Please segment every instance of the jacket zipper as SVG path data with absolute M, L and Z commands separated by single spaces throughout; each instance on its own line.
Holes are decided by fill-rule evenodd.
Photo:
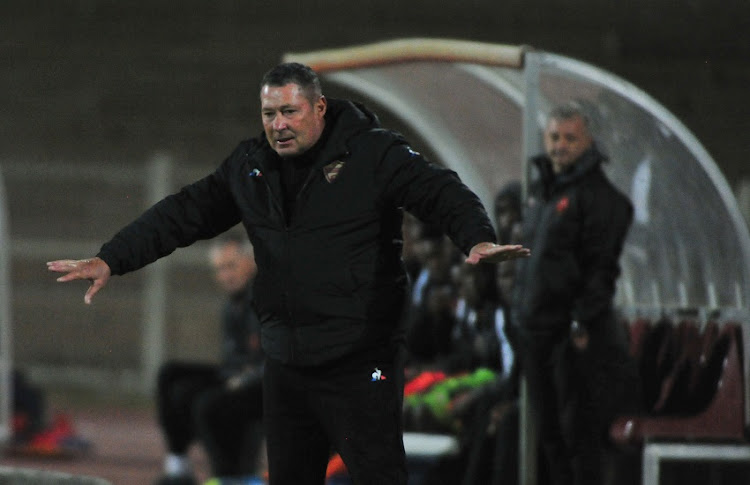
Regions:
M 268 191 L 272 204 L 279 213 L 283 222 L 287 265 L 290 260 L 289 249 L 290 228 L 287 223 L 283 208 L 280 201 L 279 201 L 266 178 L 262 178 L 262 181 Z M 290 331 L 295 327 L 289 299 L 289 267 L 285 268 L 284 288 L 282 293 L 283 303 L 289 319 Z M 289 361 L 293 361 L 295 352 L 294 339 L 293 332 L 290 332 L 289 347 Z M 246 158 L 249 162 L 249 154 L 245 153 Z
M 283 294 L 284 305 L 286 308 L 288 317 L 290 332 L 288 347 L 289 357 L 289 362 L 294 362 L 295 350 L 296 326 L 292 311 L 289 292 L 290 271 L 290 229 L 285 220 L 284 225 L 286 258 L 286 266 L 284 270 L 285 274 L 285 278 Z

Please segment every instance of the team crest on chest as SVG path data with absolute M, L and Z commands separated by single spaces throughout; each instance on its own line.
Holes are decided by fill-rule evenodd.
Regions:
M 333 183 L 337 177 L 343 167 L 345 163 L 342 161 L 337 160 L 323 167 L 323 171 L 326 179 L 328 183 Z

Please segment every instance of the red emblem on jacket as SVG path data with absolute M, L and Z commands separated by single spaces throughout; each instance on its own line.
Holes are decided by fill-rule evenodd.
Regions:
M 556 205 L 556 210 L 558 213 L 562 213 L 566 211 L 568 209 L 570 202 L 568 197 L 566 196 L 565 196 L 558 200 L 558 201 Z

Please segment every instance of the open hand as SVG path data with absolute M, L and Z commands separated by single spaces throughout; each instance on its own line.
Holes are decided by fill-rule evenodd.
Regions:
M 91 259 L 75 260 L 59 260 L 46 263 L 49 271 L 57 272 L 66 274 L 57 278 L 57 282 L 65 282 L 82 279 L 88 280 L 91 284 L 86 293 L 84 298 L 85 304 L 90 304 L 93 297 L 103 286 L 105 286 L 111 275 L 111 271 L 109 267 L 102 259 L 96 257 Z
M 531 251 L 521 245 L 500 245 L 489 242 L 484 242 L 476 245 L 472 248 L 469 255 L 465 261 L 471 264 L 476 264 L 480 262 L 489 263 L 497 263 L 523 257 L 528 257 Z

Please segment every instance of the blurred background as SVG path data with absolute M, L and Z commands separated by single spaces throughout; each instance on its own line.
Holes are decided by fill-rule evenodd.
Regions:
M 750 116 L 750 63 L 750 4 L 745 0 L 632 1 L 570 0 L 525 1 L 469 0 L 461 2 L 394 1 L 390 0 L 308 1 L 291 5 L 263 0 L 164 1 L 65 0 L 49 1 L 3 0 L 0 4 L 0 168 L 5 181 L 9 218 L 12 292 L 13 362 L 46 388 L 82 388 L 101 393 L 150 395 L 156 363 L 173 356 L 214 361 L 218 350 L 217 321 L 221 299 L 207 268 L 204 245 L 196 245 L 133 275 L 118 278 L 89 306 L 83 305 L 84 284 L 58 285 L 43 263 L 51 259 L 88 257 L 95 254 L 102 242 L 158 198 L 211 171 L 243 139 L 261 132 L 257 95 L 259 78 L 286 53 L 347 46 L 404 37 L 439 37 L 531 46 L 585 61 L 630 81 L 664 105 L 696 135 L 723 171 L 746 217 L 750 214 Z
M 158 438 L 154 434 L 150 403 L 157 364 L 171 357 L 215 361 L 218 353 L 218 318 L 222 297 L 210 278 L 204 245 L 198 244 L 137 273 L 116 278 L 90 307 L 82 303 L 86 284 L 58 285 L 43 263 L 53 259 L 90 257 L 102 243 L 154 201 L 214 169 L 241 140 L 260 133 L 258 82 L 263 73 L 281 60 L 283 53 L 342 47 L 405 37 L 437 37 L 529 46 L 584 61 L 631 82 L 661 103 L 692 131 L 714 159 L 730 185 L 746 218 L 750 218 L 750 90 L 750 3 L 746 0 L 631 0 L 466 0 L 459 2 L 415 0 L 311 0 L 289 3 L 264 0 L 232 1 L 1 0 L 0 11 L 0 174 L 4 180 L 10 238 L 5 247 L 11 263 L 9 298 L 4 309 L 12 316 L 12 339 L 5 355 L 44 391 L 58 397 L 55 406 L 75 406 L 75 392 L 139 405 L 142 428 L 127 429 L 136 417 L 118 410 L 119 429 L 106 428 L 112 412 L 99 412 L 83 431 L 95 432 L 97 425 L 128 441 L 113 444 L 114 454 L 101 470 L 123 460 L 132 465 L 125 473 L 136 483 L 147 483 L 133 471 L 146 465 L 158 470 Z M 401 128 L 388 112 L 378 112 L 386 124 Z M 128 445 L 144 456 L 126 458 Z

